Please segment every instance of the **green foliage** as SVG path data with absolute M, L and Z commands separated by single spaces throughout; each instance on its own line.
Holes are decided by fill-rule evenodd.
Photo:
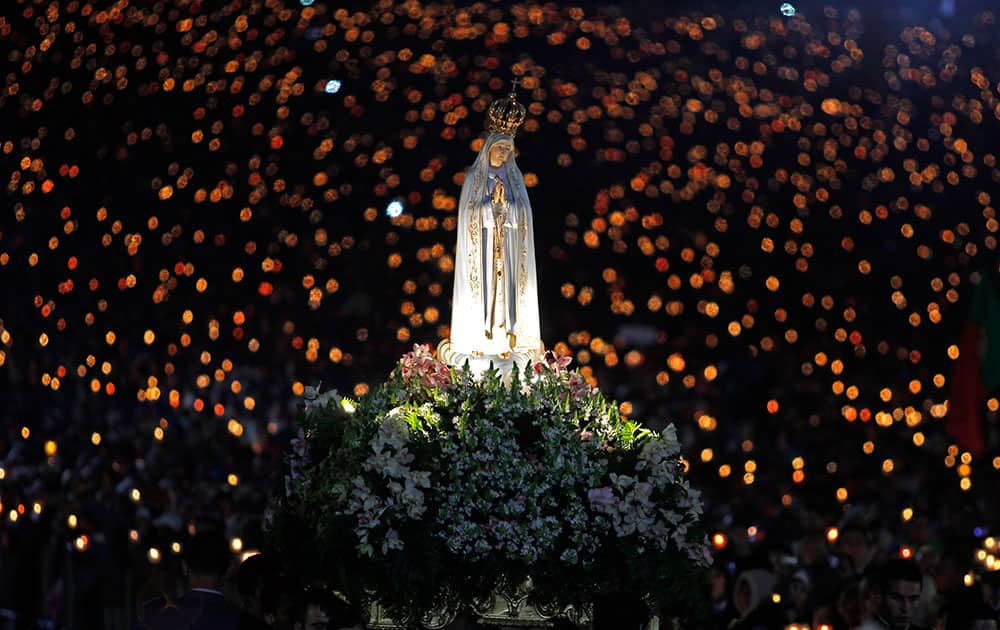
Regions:
M 286 495 L 269 527 L 276 547 L 309 579 L 325 580 L 358 600 L 372 593 L 397 616 L 416 618 L 444 598 L 459 606 L 492 591 L 500 581 L 515 582 L 531 576 L 536 599 L 582 605 L 602 593 L 627 591 L 646 594 L 660 609 L 694 610 L 701 598 L 702 571 L 707 562 L 698 495 L 683 478 L 676 437 L 671 426 L 661 436 L 627 420 L 576 372 L 567 372 L 555 360 L 537 364 L 527 376 L 515 373 L 506 381 L 493 369 L 476 380 L 465 370 L 447 370 L 419 350 L 405 356 L 389 380 L 356 403 L 328 392 L 312 403 L 299 418 L 302 431 L 290 454 Z

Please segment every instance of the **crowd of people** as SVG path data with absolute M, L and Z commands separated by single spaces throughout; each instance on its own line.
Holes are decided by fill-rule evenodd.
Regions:
M 190 628 L 249 629 L 286 628 L 292 630 L 361 630 L 360 610 L 351 606 L 336 594 L 316 587 L 305 589 L 286 573 L 286 568 L 269 555 L 257 553 L 246 558 L 236 567 L 232 561 L 228 542 L 219 530 L 208 529 L 195 533 L 189 540 L 180 565 L 183 581 L 175 590 L 165 589 L 161 595 L 142 603 L 137 614 L 138 620 L 134 627 L 154 629 Z M 176 599 L 170 596 L 171 591 L 181 593 Z M 236 591 L 227 595 L 226 588 Z
M 994 502 L 997 405 L 984 402 L 984 456 L 954 444 L 936 411 L 947 396 L 950 351 L 968 307 L 971 275 L 996 273 L 996 220 L 989 193 L 1000 179 L 989 141 L 996 124 L 997 14 L 975 2 L 848 8 L 750 3 L 714 8 L 623 5 L 600 8 L 378 1 L 351 11 L 319 2 L 274 2 L 48 3 L 19 1 L 0 11 L 0 43 L 12 67 L 0 96 L 0 110 L 15 129 L 0 138 L 0 175 L 9 208 L 0 223 L 0 412 L 0 628 L 173 628 L 192 606 L 248 627 L 354 628 L 364 613 L 320 585 L 303 585 L 267 551 L 266 514 L 282 491 L 284 459 L 304 383 L 364 396 L 415 341 L 434 344 L 447 330 L 454 204 L 488 98 L 518 73 L 531 117 L 516 141 L 535 213 L 543 339 L 573 360 L 630 415 L 657 429 L 676 423 L 693 483 L 703 490 L 714 563 L 705 580 L 706 628 L 990 628 L 997 624 L 1000 516 Z M 598 625 L 616 629 L 643 607 L 638 600 L 628 611 L 609 603 L 596 610 Z

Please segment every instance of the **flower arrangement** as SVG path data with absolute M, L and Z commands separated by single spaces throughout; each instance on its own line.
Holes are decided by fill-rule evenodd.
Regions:
M 459 606 L 487 595 L 500 584 L 533 579 L 533 597 L 545 602 L 581 606 L 603 593 L 627 591 L 645 594 L 655 606 L 675 611 L 693 609 L 700 597 L 700 571 L 709 564 L 699 493 L 684 478 L 679 444 L 672 424 L 660 435 L 629 421 L 576 371 L 567 370 L 569 360 L 548 353 L 525 374 L 514 372 L 508 384 L 493 370 L 476 379 L 468 371 L 452 369 L 434 358 L 428 346 L 416 346 L 398 364 L 388 381 L 357 402 L 328 393 L 309 392 L 298 438 L 293 441 L 284 499 L 269 524 L 277 547 L 307 576 L 338 582 L 338 588 L 359 598 L 370 592 L 397 617 L 418 618 L 434 606 Z

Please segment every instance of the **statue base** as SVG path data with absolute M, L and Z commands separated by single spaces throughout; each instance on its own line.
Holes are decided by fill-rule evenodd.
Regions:
M 468 368 L 478 380 L 484 373 L 492 367 L 499 372 L 504 383 L 509 384 L 512 372 L 515 365 L 522 376 L 530 373 L 532 363 L 538 360 L 538 353 L 518 350 L 514 350 L 500 354 L 486 354 L 477 352 L 469 353 L 456 352 L 452 349 L 450 339 L 445 339 L 437 346 L 437 354 L 439 360 L 455 368 L 463 368 L 468 364 Z
M 593 626 L 593 613 L 591 605 L 580 606 L 534 603 L 528 601 L 533 588 L 533 582 L 529 578 L 524 582 L 514 585 L 502 583 L 487 597 L 464 604 L 452 601 L 426 614 L 418 621 L 393 619 L 375 599 L 369 603 L 369 617 L 365 627 L 370 630 L 404 630 L 408 628 L 418 628 L 422 630 L 469 630 L 485 626 L 499 630 L 546 630 L 554 627 L 557 620 L 564 620 L 580 630 L 590 630 Z

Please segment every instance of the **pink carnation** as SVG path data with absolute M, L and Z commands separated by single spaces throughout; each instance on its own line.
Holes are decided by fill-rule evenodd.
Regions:
M 427 344 L 415 344 L 413 351 L 405 354 L 400 361 L 401 376 L 408 381 L 416 381 L 425 387 L 449 388 L 452 384 L 451 371 L 447 365 L 435 358 Z

